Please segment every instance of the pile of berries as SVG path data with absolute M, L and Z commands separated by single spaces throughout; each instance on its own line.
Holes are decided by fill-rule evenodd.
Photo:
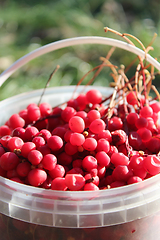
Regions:
M 5 177 L 17 182 L 47 189 L 67 191 L 94 190 L 113 188 L 135 183 L 140 182 L 159 173 L 160 171 L 160 159 L 159 155 L 160 147 L 160 128 L 158 124 L 158 114 L 160 110 L 160 104 L 158 101 L 146 102 L 143 96 L 137 96 L 135 91 L 128 91 L 125 97 L 126 103 L 120 103 L 111 108 L 110 105 L 106 105 L 102 94 L 96 89 L 91 89 L 85 93 L 81 93 L 74 99 L 69 100 L 65 106 L 52 107 L 51 105 L 45 102 L 38 105 L 34 103 L 29 104 L 26 109 L 12 115 L 4 125 L 0 127 L 0 176 Z

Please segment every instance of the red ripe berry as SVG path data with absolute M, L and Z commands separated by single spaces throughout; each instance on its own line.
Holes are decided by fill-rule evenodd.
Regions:
M 103 138 L 107 140 L 111 143 L 112 141 L 112 136 L 110 131 L 108 130 L 105 130 L 101 131 L 98 135 L 98 139 L 99 139 Z
M 8 141 L 12 138 L 10 135 L 6 135 L 1 138 L 0 139 L 0 143 L 1 143 L 3 147 L 7 148 Z
M 86 171 L 90 172 L 92 170 L 90 169 L 97 168 L 97 159 L 92 156 L 89 155 L 85 157 L 82 161 L 82 166 Z
M 25 136 L 24 138 L 25 130 L 25 129 L 21 127 L 19 127 L 15 128 L 12 132 L 12 136 L 14 137 L 18 137 L 22 139 L 24 142 L 25 140 Z
M 36 168 L 34 169 L 33 169 L 29 172 L 28 176 L 28 180 L 30 184 L 31 185 L 37 187 L 43 184 L 47 178 L 47 174 L 44 170 Z
M 121 118 L 115 116 L 111 118 L 108 123 L 108 130 L 111 132 L 116 130 L 124 128 L 123 127 L 123 123 L 121 119 Z
M 158 174 L 159 172 L 160 174 L 160 158 L 158 156 L 154 155 L 147 155 L 149 156 L 145 157 L 143 163 L 144 167 L 149 174 L 154 175 Z
M 115 188 L 125 186 L 126 184 L 126 182 L 122 181 L 115 181 L 111 183 L 110 186 L 111 188 Z
M 43 166 L 43 168 L 50 171 L 54 169 L 57 163 L 57 159 L 55 155 L 51 154 L 48 154 L 44 156 L 41 162 L 41 163 Z
M 129 144 L 134 148 L 132 149 L 139 150 L 140 150 L 142 145 L 142 141 L 141 138 L 137 132 L 132 132 L 129 134 L 129 139 L 128 137 L 129 140 Z
M 133 105 L 133 106 L 138 104 L 137 95 L 136 97 L 136 92 L 132 91 L 128 93 L 126 97 L 128 104 Z
M 99 111 L 92 109 L 94 110 L 90 110 L 87 115 L 88 118 L 90 122 L 94 121 L 96 119 L 100 119 L 101 116 Z
M 141 156 L 138 155 L 134 155 L 130 157 L 129 167 L 133 170 L 137 169 L 141 169 L 143 166 L 143 162 L 144 158 Z
M 135 125 L 138 129 L 141 128 L 147 127 L 148 125 L 147 119 L 143 117 L 138 118 L 135 122 Z
M 39 105 L 39 107 L 41 114 L 42 117 L 45 117 L 51 114 L 52 110 L 52 108 L 50 104 L 46 102 L 42 103 Z
M 95 184 L 92 182 L 90 183 L 86 183 L 84 186 L 84 191 L 98 191 L 99 189 L 99 187 Z
M 86 93 L 86 97 L 89 103 L 96 104 L 97 104 L 101 103 L 102 99 L 102 95 L 100 91 L 96 89 L 92 89 L 90 90 Z
M 150 106 L 152 109 L 154 113 L 158 113 L 160 110 L 160 102 L 156 101 L 157 102 L 152 102 L 154 103 L 150 104 Z
M 15 169 L 19 162 L 19 158 L 18 157 L 15 153 L 11 152 L 7 152 L 3 154 L 0 158 L 0 167 L 5 170 L 8 171 L 14 169 Z
M 18 164 L 16 169 L 18 176 L 23 177 L 27 177 L 29 172 L 30 172 L 31 168 L 31 164 L 30 163 L 26 161 L 27 162 L 22 162 Z
M 36 148 L 38 148 L 44 145 L 45 145 L 45 141 L 43 137 L 39 136 L 35 136 L 37 137 L 34 137 L 32 141 L 36 146 Z
M 97 146 L 97 142 L 96 139 L 89 137 L 87 138 L 86 138 L 83 144 L 84 149 L 88 151 L 94 151 L 95 150 Z
M 47 143 L 49 147 L 52 151 L 57 151 L 61 149 L 63 145 L 63 141 L 62 138 L 58 137 L 60 136 L 53 135 L 55 136 L 51 136 L 48 140 Z
M 32 122 L 37 121 L 39 118 L 40 120 L 41 114 L 39 107 L 35 104 L 31 105 L 31 104 L 27 107 L 28 113 L 27 112 L 28 116 L 28 119 Z
M 97 141 L 97 146 L 96 150 L 97 152 L 102 151 L 106 152 L 107 153 L 108 153 L 110 149 L 110 145 L 109 141 L 108 141 L 105 139 L 102 138 Z
M 64 177 L 65 173 L 65 169 L 62 165 L 58 164 L 56 164 L 55 168 L 50 171 L 49 170 L 49 174 L 52 178 L 53 179 L 58 177 L 62 177 L 60 178 Z
M 67 107 L 62 111 L 61 116 L 62 120 L 66 122 L 70 122 L 68 121 L 76 114 L 76 110 L 74 108 L 70 107 Z
M 14 152 L 14 150 L 18 150 L 21 149 L 24 143 L 22 139 L 18 137 L 11 137 L 13 138 L 9 139 L 7 146 L 8 147 L 10 151 Z
M 66 174 L 65 178 L 65 182 L 66 186 L 70 189 L 69 190 L 73 191 L 77 191 L 82 189 L 85 184 L 85 178 L 80 174 Z
M 137 176 L 132 176 L 128 179 L 127 184 L 132 184 L 140 182 L 142 182 L 142 178 L 141 178 Z
M 66 191 L 67 189 L 66 182 L 65 178 L 58 177 L 54 179 L 53 178 L 51 185 L 51 189 L 54 190 Z
M 0 128 L 0 137 L 2 137 L 6 135 L 10 135 L 11 133 L 11 132 L 10 128 L 6 125 L 2 125 Z
M 153 153 L 157 154 L 160 150 L 160 140 L 157 138 L 156 137 L 152 137 L 146 144 L 148 149 L 151 153 Z
M 104 121 L 101 119 L 94 119 L 96 120 L 92 121 L 89 127 L 90 131 L 93 133 L 98 134 L 104 130 L 105 130 L 106 125 Z
M 79 133 L 75 133 L 77 132 L 73 133 L 72 133 L 70 137 L 70 142 L 72 145 L 79 146 L 83 145 L 84 141 L 85 143 L 85 138 L 83 134 Z
M 77 116 L 72 116 L 74 117 L 70 118 L 69 122 L 69 126 L 71 130 L 71 131 L 79 133 L 82 133 L 83 132 L 85 127 L 85 123 L 83 119 L 81 117 Z
M 84 111 L 78 111 L 75 116 L 78 116 L 84 119 L 87 117 L 87 113 Z
M 129 163 L 129 158 L 122 153 L 118 152 L 119 153 L 113 153 L 110 160 L 112 161 L 110 162 L 116 166 L 121 165 L 128 165 Z
M 153 109 L 149 106 L 143 106 L 145 107 L 141 108 L 140 113 L 141 116 L 145 118 L 150 117 L 152 117 L 153 113 Z
M 24 119 L 19 116 L 19 114 L 14 114 L 9 118 L 8 122 L 9 126 L 13 129 L 17 128 L 18 127 L 24 127 L 25 123 Z
M 31 150 L 28 155 L 28 156 L 29 163 L 30 161 L 32 165 L 37 165 L 42 161 L 43 157 L 42 153 L 40 151 L 36 150 Z
M 145 128 L 141 128 L 137 130 L 137 132 L 141 138 L 143 142 L 146 142 L 150 140 L 152 136 L 152 133 L 149 129 Z
M 116 181 L 124 181 L 124 182 L 128 181 L 129 178 L 133 176 L 133 172 L 127 167 L 129 166 L 122 165 L 118 165 L 113 171 L 112 176 L 115 182 Z
M 85 94 L 79 94 L 79 95 L 76 99 L 77 104 L 78 106 L 77 105 L 78 110 L 84 110 L 85 109 L 87 104 L 88 104 L 88 102 L 87 98 Z
M 128 124 L 131 125 L 135 125 L 135 121 L 139 118 L 139 115 L 136 113 L 132 112 L 128 114 L 126 118 Z
M 107 154 L 107 153 L 103 151 L 99 151 L 95 156 L 95 157 L 97 160 L 98 163 L 101 167 L 105 167 L 103 166 L 108 167 L 109 167 L 110 163 L 110 158 Z
M 112 132 L 111 133 L 112 137 L 112 141 L 114 144 L 115 145 L 121 145 L 127 141 L 127 137 L 126 133 L 122 130 L 116 130 Z

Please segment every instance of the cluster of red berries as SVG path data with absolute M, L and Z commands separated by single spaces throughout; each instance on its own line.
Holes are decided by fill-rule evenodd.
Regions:
M 158 123 L 158 113 L 160 110 L 160 104 L 158 101 L 146 103 L 142 97 L 137 98 L 136 93 L 132 91 L 127 94 L 126 98 L 127 104 L 121 104 L 111 109 L 102 102 L 103 98 L 101 93 L 97 89 L 92 89 L 84 94 L 80 94 L 74 99 L 69 100 L 64 108 L 60 107 L 52 108 L 50 104 L 42 102 L 39 106 L 34 103 L 29 104 L 26 109 L 12 115 L 4 125 L 0 127 L 0 175 L 15 181 L 37 187 L 56 190 L 70 190 L 74 191 L 83 190 L 95 190 L 118 187 L 142 181 L 160 172 L 160 160 L 159 156 L 160 146 L 160 129 Z M 108 117 L 108 111 L 112 111 L 112 117 Z

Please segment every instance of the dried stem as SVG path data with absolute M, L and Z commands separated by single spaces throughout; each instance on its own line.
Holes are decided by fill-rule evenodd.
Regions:
M 48 80 L 44 88 L 39 100 L 38 105 L 39 106 L 41 102 L 43 96 L 47 87 L 48 87 L 51 80 L 53 76 L 57 71 L 60 67 L 58 64 L 57 66 L 50 75 Z

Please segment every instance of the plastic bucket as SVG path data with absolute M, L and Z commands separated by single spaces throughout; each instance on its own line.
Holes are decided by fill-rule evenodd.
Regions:
M 147 240 L 158 239 L 160 232 L 159 228 L 160 214 L 160 174 L 140 183 L 112 189 L 85 192 L 81 191 L 56 191 L 33 187 L 17 183 L 5 178 L 0 177 L 0 232 L 1 240 L 32 240 L 42 240 L 47 238 L 51 240 L 55 239 L 68 240 L 108 240 L 112 239 L 117 240 Z M 101 44 L 115 46 L 139 55 L 144 58 L 145 54 L 143 51 L 133 46 L 118 40 L 98 37 L 79 37 L 55 42 L 40 48 L 34 51 L 20 59 L 4 72 L 0 76 L 0 86 L 14 72 L 19 68 L 34 58 L 54 50 L 69 46 L 81 44 Z M 38 102 L 42 89 L 18 95 L 7 99 L 0 102 L 0 126 L 8 119 L 11 114 L 16 113 L 25 107 L 31 102 Z M 43 100 L 50 103 L 54 106 L 54 104 L 62 103 L 70 98 L 75 87 L 74 86 L 60 87 L 50 88 L 46 90 Z M 146 55 L 147 61 L 151 63 L 160 71 L 160 64 L 149 55 Z M 112 89 L 99 86 L 99 90 L 106 96 L 112 94 Z M 81 91 L 82 87 L 78 87 L 78 91 Z

